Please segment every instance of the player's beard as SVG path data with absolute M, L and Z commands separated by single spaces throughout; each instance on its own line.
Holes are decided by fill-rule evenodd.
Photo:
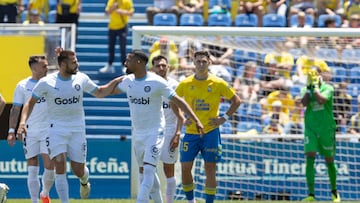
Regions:
M 72 69 L 69 67 L 67 67 L 66 72 L 67 74 L 74 75 L 78 72 L 78 67 L 76 67 Z
M 126 68 L 126 74 L 132 74 L 134 72 L 128 68 Z

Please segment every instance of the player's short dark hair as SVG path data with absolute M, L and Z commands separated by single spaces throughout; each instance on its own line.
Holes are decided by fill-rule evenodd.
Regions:
M 167 62 L 165 63 L 168 63 L 168 61 L 166 57 L 162 55 L 157 55 L 159 56 L 156 56 L 152 59 L 151 63 L 152 61 L 152 65 L 154 65 L 156 61 L 159 61 L 163 59 Z
M 60 52 L 57 58 L 58 64 L 60 66 L 62 62 L 70 58 L 70 56 L 74 56 L 75 54 L 75 52 L 70 50 L 64 50 Z
M 44 60 L 46 59 L 46 55 L 33 55 L 29 57 L 29 59 L 28 63 L 30 67 L 34 64 L 39 62 L 40 60 Z
M 132 54 L 136 57 L 136 58 L 140 60 L 146 64 L 148 63 L 148 57 L 146 53 L 141 50 L 135 49 L 137 50 L 133 50 L 129 53 Z
M 204 56 L 208 58 L 209 59 L 210 59 L 210 55 L 208 51 L 200 50 L 202 51 L 196 51 L 194 54 L 194 58 L 196 58 L 198 56 Z

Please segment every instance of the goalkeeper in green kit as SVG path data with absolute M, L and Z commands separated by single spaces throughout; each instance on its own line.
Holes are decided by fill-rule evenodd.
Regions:
M 334 161 L 335 151 L 336 153 L 335 144 L 335 135 L 336 125 L 333 113 L 333 106 L 334 88 L 330 85 L 322 81 L 319 68 L 313 67 L 308 72 L 307 86 L 302 89 L 301 93 L 302 97 L 301 102 L 306 108 L 304 119 L 305 121 L 304 150 L 306 157 L 306 180 L 309 193 L 307 197 L 302 200 L 305 201 L 316 201 L 315 194 L 315 171 L 314 164 L 317 151 L 318 153 L 324 157 L 326 164 L 331 187 L 331 194 L 333 202 L 341 202 L 340 196 L 336 187 L 336 167 Z

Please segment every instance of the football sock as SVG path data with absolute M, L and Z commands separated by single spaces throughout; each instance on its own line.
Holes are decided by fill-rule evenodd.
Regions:
M 84 173 L 83 177 L 80 178 L 81 185 L 82 184 L 84 185 L 88 183 L 89 179 L 89 171 L 87 167 L 85 165 L 84 169 Z
M 330 179 L 331 190 L 336 190 L 336 177 L 337 179 L 336 174 L 336 167 L 334 162 L 330 162 L 332 163 L 326 163 L 328 171 L 329 181 Z
M 215 198 L 216 190 L 216 188 L 205 187 L 206 201 L 206 203 L 213 203 Z
M 56 189 L 58 196 L 61 201 L 61 203 L 69 203 L 69 188 L 67 179 L 66 174 L 56 174 L 55 177 L 55 183 Z
M 171 203 L 173 202 L 174 196 L 176 189 L 176 181 L 175 177 L 170 177 L 172 178 L 167 178 L 166 181 L 166 203 Z
M 156 172 L 154 175 L 154 181 L 151 191 L 150 190 L 150 195 L 152 199 L 154 202 L 155 203 L 163 203 L 162 194 L 161 195 L 160 185 L 160 181 L 158 176 Z
M 27 184 L 28 188 L 31 198 L 31 199 L 33 203 L 37 203 L 38 202 L 38 198 L 40 190 L 40 181 L 38 176 L 39 172 L 39 166 L 28 166 L 28 171 Z
M 315 157 L 308 157 L 307 155 L 306 160 L 306 180 L 309 192 L 309 194 L 315 194 L 314 191 L 315 191 L 314 187 L 315 177 L 315 170 L 314 165 L 315 161 Z
M 147 164 L 145 166 L 144 164 L 143 179 L 143 180 L 140 186 L 137 199 L 137 203 L 149 202 L 149 200 L 150 192 L 154 183 L 154 179 L 155 177 L 156 169 L 154 166 Z
M 188 201 L 189 203 L 189 201 L 194 199 L 194 184 L 192 183 L 193 184 L 184 185 L 184 184 L 182 185 L 184 193 L 185 193 L 186 197 L 186 198 Z
M 44 171 L 42 178 L 42 184 L 43 188 L 42 189 L 42 195 L 47 196 L 49 196 L 49 192 L 54 182 L 55 174 L 54 170 L 49 170 L 45 168 Z

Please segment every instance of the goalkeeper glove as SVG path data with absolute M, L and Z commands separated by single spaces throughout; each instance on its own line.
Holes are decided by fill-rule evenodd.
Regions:
M 311 77 L 310 76 L 309 74 L 307 77 L 307 81 L 306 86 L 308 90 L 312 90 L 313 88 L 313 82 Z

